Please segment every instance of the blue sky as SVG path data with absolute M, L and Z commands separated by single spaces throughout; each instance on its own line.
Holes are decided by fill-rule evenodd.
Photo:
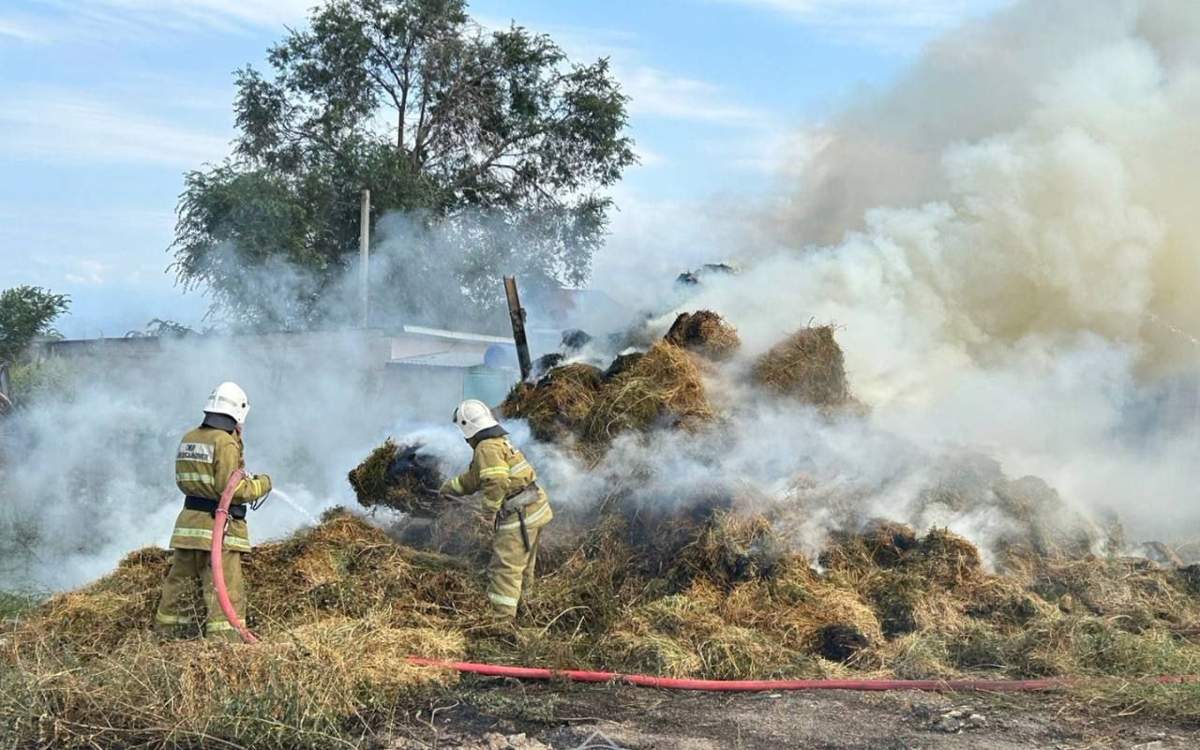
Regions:
M 59 326 L 69 336 L 121 335 L 157 317 L 195 324 L 208 304 L 199 292 L 183 293 L 167 269 L 176 203 L 184 172 L 225 156 L 232 134 L 232 71 L 247 63 L 261 67 L 266 48 L 284 34 L 284 25 L 302 24 L 310 0 L 9 0 L 0 6 L 0 288 L 30 282 L 72 295 L 72 312 Z M 515 0 L 475 0 L 470 10 L 487 27 L 514 22 L 550 34 L 577 59 L 608 56 L 631 101 L 632 130 L 643 164 L 630 170 L 615 195 L 622 210 L 613 219 L 614 236 L 651 221 L 661 206 L 703 206 L 718 196 L 751 198 L 779 185 L 806 132 L 863 91 L 887 86 L 938 32 L 999 5 L 1002 0 Z

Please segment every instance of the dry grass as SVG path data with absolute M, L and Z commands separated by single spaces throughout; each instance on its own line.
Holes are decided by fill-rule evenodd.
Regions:
M 752 380 L 778 394 L 792 397 L 809 404 L 822 407 L 835 407 L 847 405 L 851 400 L 845 372 L 843 352 L 835 340 L 833 326 L 821 326 L 801 329 L 775 346 L 757 360 L 752 371 Z

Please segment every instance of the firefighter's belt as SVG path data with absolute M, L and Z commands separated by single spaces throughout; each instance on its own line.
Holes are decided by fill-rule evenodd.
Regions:
M 215 514 L 220 502 L 215 500 L 193 496 L 186 496 L 184 502 L 185 509 L 206 512 L 215 518 Z M 238 504 L 231 504 L 228 512 L 230 517 L 237 520 L 245 519 L 247 512 L 246 504 Z
M 500 523 L 512 514 L 517 516 L 519 523 L 519 528 L 525 552 L 529 553 L 530 545 L 525 520 L 524 508 L 540 498 L 539 488 L 535 481 L 531 483 L 506 499 L 500 511 L 496 516 L 496 525 L 497 529 Z
M 532 482 L 523 488 L 506 498 L 502 506 L 503 511 L 510 512 L 521 509 L 540 498 L 539 488 L 536 482 Z

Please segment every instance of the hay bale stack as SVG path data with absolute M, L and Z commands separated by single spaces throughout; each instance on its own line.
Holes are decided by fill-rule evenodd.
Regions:
M 518 418 L 527 420 L 534 436 L 542 441 L 559 441 L 577 432 L 593 405 L 604 379 L 602 371 L 591 365 L 583 363 L 573 363 L 553 368 L 534 385 L 523 383 L 514 387 L 500 408 L 501 415 L 507 418 Z
M 583 436 L 588 442 L 604 444 L 621 432 L 633 430 L 646 431 L 656 427 L 687 428 L 711 420 L 714 413 L 707 399 L 699 367 L 688 352 L 665 342 L 659 342 L 625 370 L 604 384 L 597 395 L 584 425 Z
M 778 394 L 795 398 L 805 403 L 821 407 L 836 407 L 850 404 L 851 398 L 846 377 L 843 352 L 835 340 L 833 326 L 821 326 L 801 329 L 759 357 L 752 370 L 752 377 L 755 382 Z
M 740 339 L 735 328 L 722 319 L 720 315 L 707 310 L 700 310 L 694 313 L 680 313 L 664 338 L 667 342 L 697 353 L 716 361 L 730 359 L 740 346 Z
M 436 494 L 443 480 L 434 457 L 421 453 L 421 444 L 399 445 L 389 438 L 348 474 L 349 481 L 355 492 L 359 504 L 367 508 L 383 506 L 421 517 L 435 517 L 445 503 Z

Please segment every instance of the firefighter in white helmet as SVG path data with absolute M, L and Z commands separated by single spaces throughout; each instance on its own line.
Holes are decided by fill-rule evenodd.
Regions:
M 487 594 L 493 610 L 504 617 L 514 617 L 523 592 L 528 591 L 533 579 L 541 530 L 553 517 L 546 492 L 538 485 L 536 472 L 519 449 L 512 445 L 505 430 L 482 401 L 464 400 L 453 413 L 453 420 L 474 450 L 472 462 L 465 472 L 443 484 L 441 491 L 450 495 L 463 496 L 481 492 L 481 510 L 493 521 L 494 530 Z
M 203 423 L 183 436 L 175 460 L 176 485 L 185 496 L 184 506 L 177 517 L 171 540 L 172 564 L 165 581 L 155 620 L 157 629 L 165 634 L 180 635 L 196 632 L 202 624 L 206 637 L 230 640 L 240 640 L 220 608 L 214 591 L 209 557 L 217 505 L 231 474 L 244 466 L 242 427 L 249 410 L 249 401 L 244 391 L 236 383 L 226 382 L 217 386 L 205 402 Z M 270 477 L 262 474 L 245 476 L 234 491 L 223 546 L 223 570 L 227 589 L 236 612 L 244 623 L 246 598 L 240 556 L 251 550 L 245 517 L 248 504 L 265 497 L 272 489 Z M 206 612 L 202 621 L 197 618 L 193 598 L 198 586 L 203 591 Z

